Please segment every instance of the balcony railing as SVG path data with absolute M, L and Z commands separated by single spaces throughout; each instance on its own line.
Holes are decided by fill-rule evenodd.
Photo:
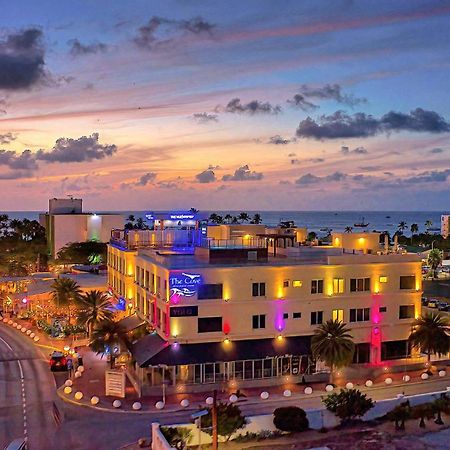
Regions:
M 227 239 L 223 239 L 203 238 L 200 242 L 200 247 L 212 249 L 244 249 L 267 248 L 267 242 L 265 238 L 247 238 L 243 237 L 241 238 Z

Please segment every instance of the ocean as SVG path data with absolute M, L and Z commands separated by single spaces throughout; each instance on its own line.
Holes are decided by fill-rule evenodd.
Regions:
M 328 228 L 334 231 L 344 231 L 346 226 L 354 226 L 354 224 L 363 221 L 369 224 L 366 230 L 387 231 L 392 234 L 397 231 L 399 222 L 403 221 L 407 223 L 408 229 L 404 231 L 406 235 L 410 234 L 409 228 L 412 223 L 416 223 L 419 227 L 419 232 L 425 232 L 425 221 L 431 220 L 433 229 L 440 229 L 441 214 L 448 214 L 450 211 L 416 211 L 412 212 L 402 211 L 328 211 L 324 212 L 320 211 L 246 211 L 251 217 L 256 213 L 260 214 L 265 225 L 276 226 L 281 221 L 286 221 L 290 220 L 294 221 L 296 226 L 309 228 L 307 230 L 318 232 L 322 229 Z M 15 211 L 13 212 L 2 212 L 11 218 L 37 220 L 40 211 L 27 211 L 21 212 Z M 141 217 L 145 219 L 145 215 L 149 211 L 117 211 L 114 213 L 120 213 L 127 217 L 132 213 L 136 218 Z M 223 216 L 227 214 L 237 215 L 242 211 L 213 211 Z M 212 211 L 201 211 L 201 215 L 207 217 Z M 353 230 L 356 231 L 359 229 L 354 227 Z M 115 211 L 103 211 L 110 213 Z M 102 211 L 95 211 L 100 214 Z

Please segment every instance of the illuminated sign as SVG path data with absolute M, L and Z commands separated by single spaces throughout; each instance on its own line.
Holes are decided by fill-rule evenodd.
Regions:
M 153 214 L 146 214 L 145 217 L 147 220 L 153 220 L 155 219 Z
M 170 310 L 170 317 L 187 317 L 198 316 L 198 307 L 196 306 L 183 306 L 179 307 L 171 307 Z
M 179 273 L 171 273 L 169 278 L 170 296 L 187 297 L 192 297 L 197 294 L 198 287 L 203 283 L 202 276 L 199 274 L 194 274 L 183 272 Z
M 193 214 L 170 214 L 169 217 L 170 219 L 175 220 L 191 220 L 195 218 L 195 215 Z
M 117 310 L 125 311 L 126 309 L 126 300 L 122 297 L 120 297 L 117 302 L 116 307 Z

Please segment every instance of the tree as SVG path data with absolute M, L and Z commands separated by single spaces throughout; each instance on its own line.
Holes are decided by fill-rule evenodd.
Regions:
M 402 235 L 407 228 L 407 223 L 405 221 L 401 221 L 398 225 L 397 227 L 398 229 L 399 234 L 401 234 Z
M 415 233 L 418 233 L 419 229 L 418 224 L 414 223 L 410 225 L 411 237 L 411 246 L 413 243 L 413 237 Z
M 238 217 L 238 219 L 242 222 L 248 222 L 250 220 L 250 216 L 245 212 L 241 212 Z
M 215 213 L 212 213 L 209 218 L 209 221 L 213 223 L 219 224 L 223 223 L 223 217 Z
M 406 404 L 401 404 L 396 406 L 393 410 L 388 413 L 387 416 L 388 420 L 395 422 L 395 430 L 405 430 L 405 423 L 411 416 L 411 408 Z
M 61 264 L 91 264 L 92 261 L 99 263 L 106 260 L 107 250 L 107 244 L 101 242 L 90 240 L 91 241 L 69 243 L 60 250 L 57 255 L 56 261 Z
M 437 277 L 437 268 L 442 264 L 443 256 L 443 252 L 437 248 L 433 248 L 428 254 L 427 263 L 430 267 L 432 271 L 433 277 L 433 279 Z
M 425 428 L 425 419 L 429 420 L 430 419 L 434 417 L 434 411 L 433 407 L 431 403 L 423 403 L 425 404 L 420 404 L 413 407 L 411 411 L 411 417 L 414 419 L 420 419 L 419 426 L 419 427 L 424 428 Z
M 315 331 L 311 343 L 311 349 L 314 357 L 325 362 L 330 369 L 330 383 L 332 382 L 334 369 L 347 366 L 352 361 L 355 348 L 353 341 L 353 337 L 350 332 L 345 323 L 335 320 L 330 320 L 320 325 Z
M 414 322 L 413 327 L 414 331 L 410 334 L 409 339 L 413 347 L 420 349 L 420 351 L 427 354 L 428 363 L 431 359 L 431 354 L 446 355 L 450 350 L 450 328 L 448 319 L 438 314 L 429 313 L 421 317 Z
M 51 297 L 57 309 L 64 308 L 68 308 L 68 318 L 70 324 L 71 313 L 70 306 L 79 304 L 81 298 L 82 292 L 80 287 L 77 282 L 69 278 L 65 277 L 60 277 L 55 279 L 51 286 Z
M 230 223 L 231 223 L 233 217 L 229 213 L 225 215 L 224 218 L 225 222 L 229 224 Z
M 114 347 L 123 345 L 128 348 L 129 344 L 125 331 L 117 322 L 107 321 L 103 321 L 96 326 L 93 330 L 89 344 L 91 349 L 98 354 L 104 355 L 110 353 L 110 363 L 112 369 L 114 366 L 115 354 Z
M 262 219 L 260 214 L 259 213 L 255 213 L 251 221 L 252 224 L 260 224 L 262 223 Z
M 309 232 L 307 236 L 307 241 L 311 242 L 315 240 L 317 237 L 317 233 L 315 232 Z
M 283 407 L 275 409 L 273 422 L 277 429 L 282 431 L 295 432 L 299 432 L 307 430 L 309 427 L 309 422 L 307 418 L 306 414 L 304 410 L 298 407 L 294 406 L 287 407 Z
M 91 290 L 80 297 L 80 310 L 78 316 L 78 324 L 87 328 L 89 338 L 92 334 L 93 328 L 102 322 L 112 320 L 114 315 L 112 311 L 112 305 L 107 295 L 99 290 Z
M 426 232 L 427 234 L 429 230 L 432 226 L 433 224 L 431 220 L 432 219 L 428 219 L 425 223 Z
M 217 405 L 217 431 L 219 435 L 225 437 L 227 442 L 233 434 L 238 430 L 243 428 L 247 422 L 245 416 L 243 416 L 240 409 L 236 404 L 219 402 Z M 202 427 L 206 427 L 205 431 L 212 436 L 212 408 L 208 408 L 208 414 L 202 417 Z
M 148 230 L 149 228 L 147 224 L 143 218 L 141 217 L 139 217 L 136 221 L 134 228 L 134 229 L 143 230 Z
M 374 403 L 366 394 L 362 394 L 358 389 L 343 389 L 338 393 L 333 393 L 329 395 L 322 400 L 328 410 L 341 419 L 341 423 L 343 424 L 355 419 L 355 418 L 364 416 L 370 409 L 374 407 Z
M 350 226 L 346 226 L 344 232 L 347 233 L 352 233 L 353 229 L 354 228 Z

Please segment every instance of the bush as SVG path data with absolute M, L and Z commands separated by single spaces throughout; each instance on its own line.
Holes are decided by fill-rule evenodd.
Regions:
M 227 441 L 228 441 L 233 433 L 245 426 L 247 422 L 245 416 L 242 415 L 240 408 L 236 405 L 219 402 L 217 405 L 217 429 L 218 435 L 225 437 Z M 212 408 L 208 408 L 208 414 L 202 417 L 202 427 L 206 428 L 204 431 L 211 435 L 212 433 Z
M 323 402 L 328 410 L 332 412 L 341 419 L 341 423 L 344 423 L 355 419 L 355 418 L 364 416 L 370 409 L 374 407 L 374 403 L 366 394 L 362 394 L 358 389 L 344 389 L 337 393 L 333 393 L 324 398 Z
M 169 444 L 173 447 L 180 448 L 185 448 L 184 445 L 189 443 L 192 437 L 189 429 L 184 428 L 180 427 L 161 427 L 161 431 L 164 436 Z
M 298 407 L 291 406 L 289 407 L 283 407 L 275 409 L 273 423 L 280 431 L 296 432 L 306 431 L 309 427 L 309 423 L 304 410 Z

